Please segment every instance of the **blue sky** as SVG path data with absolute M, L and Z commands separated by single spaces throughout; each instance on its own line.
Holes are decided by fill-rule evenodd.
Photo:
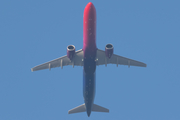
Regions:
M 90 1 L 84 0 L 80 0 L 76 1 L 72 0 L 63 1 L 57 0 L 33 0 L 29 1 L 21 0 L 5 0 L 0 2 L 0 53 L 1 57 L 0 61 L 1 65 L 0 73 L 0 120 L 70 120 L 74 119 L 113 120 L 180 120 L 180 62 L 180 47 L 180 15 L 179 0 L 150 0 L 152 1 L 136 0 L 122 1 L 118 0 L 106 1 L 108 0 L 100 1 L 94 0 Z M 85 7 L 88 2 L 92 2 L 96 8 L 97 16 L 97 47 L 103 50 L 108 42 L 114 44 L 114 53 L 122 56 L 141 61 L 147 64 L 147 68 L 120 66 L 116 68 L 116 65 L 98 66 L 96 72 L 96 90 L 95 103 L 104 107 L 110 109 L 110 113 L 97 113 L 93 112 L 89 119 L 86 113 L 67 115 L 68 110 L 73 108 L 83 103 L 82 84 L 82 67 L 76 67 L 68 66 L 61 69 L 56 67 L 50 71 L 46 70 L 31 72 L 30 68 L 40 64 L 62 56 L 66 54 L 66 47 L 71 44 L 75 45 L 76 50 L 81 49 L 83 45 L 83 12 Z

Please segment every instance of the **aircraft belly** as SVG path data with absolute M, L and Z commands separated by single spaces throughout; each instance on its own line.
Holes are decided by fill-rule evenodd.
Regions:
M 95 61 L 97 49 L 96 44 L 96 11 L 94 5 L 90 2 L 85 8 L 84 12 L 83 21 L 83 50 L 84 58 L 83 63 L 84 61 L 83 70 L 83 92 L 84 100 L 86 108 L 86 109 L 88 116 L 90 115 L 92 106 L 94 101 L 95 91 L 95 77 L 96 65 L 96 61 Z
M 83 72 L 83 91 L 84 101 L 86 106 L 86 110 L 89 111 L 91 111 L 91 107 L 94 101 L 95 91 L 95 71 L 96 67 L 94 66 L 97 66 L 93 63 L 89 61 L 87 61 L 86 63 L 85 61 Z
M 96 12 L 95 7 L 91 4 L 87 5 L 87 6 L 84 11 L 83 22 L 83 51 L 87 49 L 95 50 L 97 48 L 96 45 Z

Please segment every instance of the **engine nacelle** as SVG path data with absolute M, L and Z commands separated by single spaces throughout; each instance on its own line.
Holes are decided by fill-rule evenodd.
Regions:
M 73 59 L 75 52 L 75 46 L 74 45 L 71 45 L 67 46 L 67 56 L 71 61 Z
M 111 57 L 113 54 L 113 49 L 114 49 L 112 44 L 107 44 L 105 47 L 105 51 L 106 57 L 111 58 Z

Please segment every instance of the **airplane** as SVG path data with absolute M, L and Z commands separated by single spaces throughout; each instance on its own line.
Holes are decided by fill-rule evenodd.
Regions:
M 83 104 L 68 111 L 68 114 L 83 112 L 86 112 L 89 118 L 91 111 L 96 112 L 109 112 L 109 109 L 102 107 L 98 105 L 94 104 L 95 90 L 95 83 L 96 77 L 95 79 L 96 71 L 96 66 L 103 65 L 107 66 L 107 64 L 125 65 L 130 66 L 128 67 L 133 66 L 146 67 L 146 64 L 138 61 L 127 58 L 117 55 L 113 53 L 114 49 L 113 45 L 112 44 L 108 44 L 105 46 L 105 50 L 101 50 L 97 48 L 96 43 L 96 10 L 92 2 L 89 2 L 86 6 L 84 10 L 83 21 L 83 48 L 77 51 L 75 51 L 75 47 L 76 46 L 72 45 L 67 46 L 67 55 L 61 57 L 45 63 L 34 67 L 30 71 L 35 71 L 44 69 L 48 69 L 51 70 L 51 68 L 59 67 L 63 68 L 65 66 L 69 65 L 76 66 L 83 66 L 83 90 L 84 104 Z

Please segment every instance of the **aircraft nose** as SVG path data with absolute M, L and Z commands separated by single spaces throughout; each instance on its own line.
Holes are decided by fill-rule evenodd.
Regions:
M 90 6 L 94 4 L 91 2 L 88 3 Z
M 91 8 L 95 9 L 95 8 L 92 2 L 89 2 L 86 6 L 87 8 Z

